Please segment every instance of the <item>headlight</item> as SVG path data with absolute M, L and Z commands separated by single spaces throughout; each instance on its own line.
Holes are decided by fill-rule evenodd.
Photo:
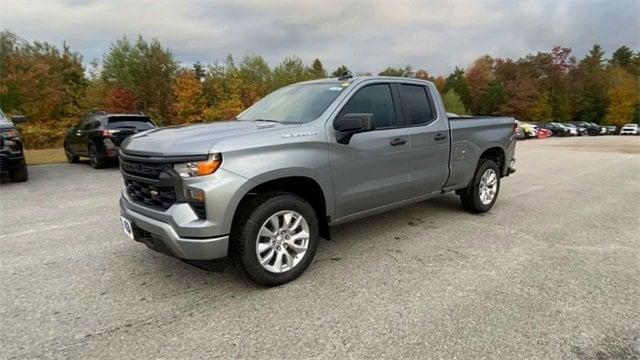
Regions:
M 0 131 L 0 135 L 1 137 L 6 139 L 17 138 L 19 137 L 19 134 L 17 130 L 13 129 L 9 129 L 9 130 Z
M 221 163 L 222 159 L 220 154 L 211 154 L 207 160 L 175 164 L 173 166 L 175 170 L 179 173 L 181 177 L 186 178 L 200 176 L 209 175 L 213 173 L 217 170 Z

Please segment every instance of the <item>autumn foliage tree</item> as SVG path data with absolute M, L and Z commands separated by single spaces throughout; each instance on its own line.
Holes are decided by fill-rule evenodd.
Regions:
M 129 113 L 136 112 L 138 107 L 137 100 L 134 94 L 125 88 L 116 86 L 107 90 L 105 96 L 103 100 L 103 109 L 109 112 L 120 113 Z
M 615 66 L 609 71 L 611 86 L 608 95 L 609 106 L 607 110 L 605 121 L 608 124 L 623 126 L 624 124 L 633 122 L 637 110 L 640 102 L 640 83 L 637 78 L 632 75 L 619 66 Z
M 493 78 L 493 65 L 494 61 L 490 56 L 486 55 L 475 60 L 473 64 L 468 68 L 465 74 L 466 82 L 469 90 L 470 104 L 470 109 L 472 113 L 480 114 L 480 107 L 481 101 L 488 89 Z
M 28 147 L 46 146 L 46 144 L 59 145 L 66 127 L 85 111 L 82 102 L 87 85 L 81 56 L 75 52 L 65 43 L 61 49 L 47 43 L 36 42 L 30 43 L 7 31 L 2 31 L 0 35 L 0 105 L 6 113 L 20 113 L 28 116 L 29 122 L 21 126 Z
M 174 114 L 173 118 L 176 123 L 190 123 L 202 121 L 204 120 L 203 114 L 205 110 L 206 104 L 203 95 L 203 87 L 195 72 L 191 70 L 183 70 L 177 74 L 173 88 L 174 100 L 172 106 Z
M 125 37 L 116 41 L 104 56 L 101 78 L 108 86 L 121 87 L 131 92 L 139 100 L 139 109 L 155 117 L 160 124 L 169 123 L 172 97 L 171 93 L 178 64 L 170 50 L 163 47 L 157 39 L 147 41 L 140 35 L 134 43 Z

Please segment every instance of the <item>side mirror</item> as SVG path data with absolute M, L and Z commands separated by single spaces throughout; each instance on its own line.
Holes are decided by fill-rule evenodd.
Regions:
M 370 113 L 352 113 L 343 115 L 339 118 L 337 120 L 334 126 L 337 131 L 336 138 L 338 143 L 345 144 L 345 145 L 349 143 L 351 138 L 354 134 L 374 130 L 375 126 L 374 115 Z
M 15 115 L 11 117 L 11 121 L 15 124 L 18 124 L 23 123 L 26 121 L 26 117 L 23 115 Z

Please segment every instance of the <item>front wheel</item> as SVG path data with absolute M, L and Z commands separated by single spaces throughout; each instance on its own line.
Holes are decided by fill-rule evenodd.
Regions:
M 499 168 L 495 162 L 486 158 L 480 164 L 477 169 L 471 184 L 460 194 L 462 204 L 465 209 L 471 212 L 478 213 L 483 213 L 491 209 L 497 199 L 500 188 L 500 176 Z
M 74 154 L 69 147 L 68 143 L 67 145 L 66 143 L 64 147 L 66 159 L 68 163 L 78 163 L 79 161 L 79 156 Z
M 28 180 L 28 171 L 26 163 L 23 162 L 22 166 L 16 169 L 11 170 L 9 174 L 12 181 L 15 182 L 24 182 Z
M 250 279 L 259 284 L 267 286 L 276 286 L 292 281 L 301 275 L 311 263 L 315 254 L 319 240 L 319 227 L 317 217 L 313 208 L 303 199 L 294 194 L 283 192 L 272 192 L 259 195 L 244 204 L 239 211 L 238 217 L 235 221 L 231 236 L 233 257 L 238 268 Z

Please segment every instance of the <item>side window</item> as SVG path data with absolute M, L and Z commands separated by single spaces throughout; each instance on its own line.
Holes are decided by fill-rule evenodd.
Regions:
M 403 84 L 400 88 L 400 96 L 402 100 L 406 125 L 415 125 L 428 123 L 434 119 L 433 113 L 427 97 L 427 93 L 424 86 Z
M 389 84 L 377 84 L 364 87 L 351 97 L 340 113 L 342 115 L 352 113 L 369 113 L 373 114 L 376 128 L 382 128 L 396 126 L 396 118 L 395 111 Z
M 77 126 L 73 127 L 76 129 L 74 130 L 83 130 L 85 127 L 89 120 L 89 118 L 85 118 L 75 125 Z
M 86 130 L 91 130 L 97 128 L 98 124 L 99 124 L 99 120 L 95 118 L 88 118 L 85 123 L 83 128 L 86 132 Z

